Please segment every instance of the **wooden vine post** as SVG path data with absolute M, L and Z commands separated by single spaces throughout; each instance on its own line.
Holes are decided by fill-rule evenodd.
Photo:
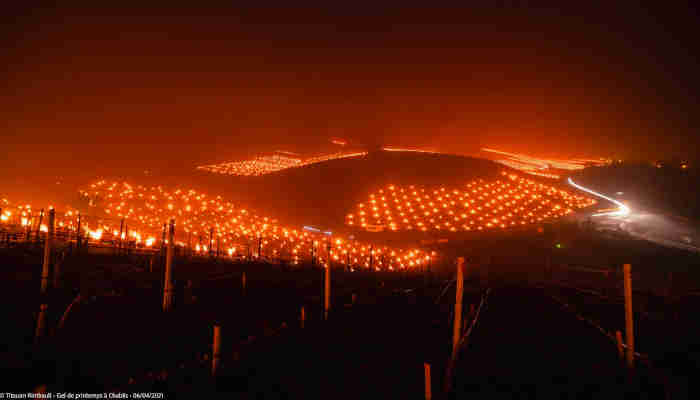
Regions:
M 46 293 L 48 288 L 51 260 L 54 231 L 55 215 L 55 210 L 51 209 L 49 212 L 49 223 L 46 241 L 44 247 L 43 264 L 41 278 L 41 294 Z
M 163 297 L 163 311 L 168 311 L 172 308 L 173 294 L 172 271 L 172 264 L 174 245 L 174 219 L 171 219 L 169 228 L 165 268 L 164 288 Z
M 634 368 L 634 341 L 633 318 L 632 296 L 631 277 L 631 264 L 624 264 L 623 270 L 624 278 L 625 311 L 625 323 L 626 345 L 626 362 L 629 369 Z

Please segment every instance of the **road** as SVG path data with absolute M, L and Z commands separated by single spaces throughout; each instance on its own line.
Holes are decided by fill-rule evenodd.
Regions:
M 600 230 L 611 230 L 624 232 L 633 237 L 655 243 L 663 246 L 681 249 L 700 254 L 700 229 L 690 221 L 684 218 L 666 214 L 657 210 L 648 209 L 631 203 L 624 204 L 610 195 L 602 194 L 580 185 L 569 178 L 568 181 L 570 185 L 593 196 L 610 202 L 619 207 L 617 210 L 606 212 L 599 212 L 588 215 L 595 224 L 596 228 Z

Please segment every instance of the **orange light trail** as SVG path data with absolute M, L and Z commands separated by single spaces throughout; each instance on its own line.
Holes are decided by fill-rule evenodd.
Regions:
M 401 148 L 387 147 L 383 147 L 382 150 L 392 152 L 416 152 L 423 153 L 440 154 L 439 152 L 430 150 L 418 149 Z
M 487 148 L 481 148 L 483 152 L 496 154 L 506 157 L 493 160 L 496 162 L 532 175 L 540 176 L 555 179 L 559 179 L 560 175 L 554 171 L 560 170 L 569 171 L 579 170 L 584 168 L 589 165 L 601 166 L 610 164 L 612 160 L 602 159 L 579 159 L 581 158 L 567 160 L 539 158 Z

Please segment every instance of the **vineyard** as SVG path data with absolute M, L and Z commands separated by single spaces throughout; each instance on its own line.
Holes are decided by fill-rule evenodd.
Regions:
M 45 234 L 28 242 L 14 241 L 0 248 L 3 265 L 3 318 L 14 322 L 2 335 L 7 351 L 3 367 L 12 373 L 13 390 L 35 390 L 40 386 L 52 391 L 156 391 L 186 398 L 208 393 L 231 393 L 243 398 L 331 396 L 341 398 L 376 395 L 394 398 L 424 398 L 427 375 L 433 398 L 451 398 L 463 392 L 486 398 L 502 391 L 556 396 L 591 391 L 591 385 L 604 385 L 606 393 L 637 393 L 651 399 L 682 392 L 688 383 L 669 371 L 691 372 L 693 367 L 666 356 L 678 353 L 689 333 L 698 329 L 695 319 L 681 310 L 694 308 L 696 298 L 678 277 L 653 293 L 644 287 L 657 278 L 644 268 L 634 273 L 634 318 L 638 336 L 634 375 L 629 376 L 620 358 L 614 331 L 624 331 L 622 273 L 617 269 L 575 266 L 558 259 L 543 259 L 535 252 L 529 258 L 500 256 L 485 248 L 469 256 L 458 275 L 417 268 L 398 272 L 360 270 L 353 272 L 335 263 L 332 269 L 328 308 L 324 300 L 327 268 L 305 262 L 298 267 L 182 252 L 171 252 L 172 303 L 166 312 L 161 301 L 166 286 L 168 251 L 160 249 L 127 250 L 71 243 L 52 246 L 47 290 L 41 292 L 45 243 Z M 454 261 L 442 261 L 443 271 L 454 271 Z M 460 304 L 460 324 L 456 323 L 456 304 Z
M 470 182 L 461 188 L 445 188 L 433 189 L 413 186 L 403 187 L 392 185 L 369 195 L 368 203 L 358 203 L 356 213 L 347 215 L 346 224 L 364 227 L 381 225 L 392 231 L 411 230 L 480 231 L 486 229 L 504 229 L 552 221 L 576 210 L 597 204 L 595 200 L 546 185 L 503 172 L 503 180 L 488 182 L 481 179 Z

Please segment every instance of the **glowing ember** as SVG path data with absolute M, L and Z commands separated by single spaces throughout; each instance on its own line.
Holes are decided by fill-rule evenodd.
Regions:
M 102 229 L 98 229 L 94 231 L 88 231 L 91 238 L 95 240 L 100 240 L 102 236 L 103 232 L 103 230 Z

